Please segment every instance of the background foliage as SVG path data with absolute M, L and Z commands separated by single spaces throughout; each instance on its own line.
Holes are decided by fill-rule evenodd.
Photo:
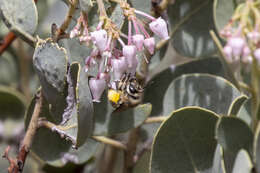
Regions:
M 239 86 L 231 67 L 224 59 L 215 43 L 217 39 L 210 35 L 210 30 L 218 34 L 228 22 L 236 7 L 243 1 L 235 0 L 162 0 L 167 3 L 163 10 L 158 10 L 161 1 L 139 0 L 129 0 L 130 4 L 136 9 L 156 15 L 160 15 L 167 20 L 170 36 L 170 40 L 162 45 L 151 58 L 146 74 L 146 83 L 143 103 L 133 108 L 120 112 L 115 113 L 104 92 L 100 103 L 93 103 L 88 81 L 90 76 L 94 74 L 96 69 L 85 74 L 85 58 L 91 53 L 91 48 L 79 43 L 78 39 L 60 39 L 56 44 L 51 40 L 53 24 L 60 26 L 63 22 L 68 11 L 70 1 L 50 0 L 40 0 L 36 3 L 32 0 L 0 0 L 1 19 L 0 26 L 0 38 L 4 38 L 11 30 L 18 38 L 0 56 L 0 153 L 4 153 L 6 146 L 11 145 L 10 157 L 15 157 L 19 149 L 19 144 L 23 137 L 31 119 L 36 102 L 36 93 L 41 89 L 44 97 L 40 115 L 41 120 L 46 120 L 51 123 L 51 129 L 40 127 L 36 133 L 23 172 L 30 173 L 42 172 L 51 173 L 57 172 L 68 173 L 78 172 L 83 173 L 109 172 L 160 173 L 190 173 L 194 172 L 209 173 L 251 173 L 260 172 L 260 126 L 257 119 L 253 119 L 252 105 L 258 104 L 252 100 L 250 93 Z M 98 23 L 98 8 L 96 2 L 91 0 L 80 0 L 67 31 L 71 31 L 75 24 L 81 10 L 87 12 L 90 27 L 94 28 Z M 124 31 L 127 27 L 121 8 L 117 3 L 105 1 L 105 7 L 112 20 Z M 66 126 L 62 123 L 67 105 L 66 99 L 69 95 L 74 100 L 69 110 Z M 6 172 L 9 164 L 4 158 L 0 163 L 0 172 Z M 137 72 L 142 72 L 142 65 Z M 244 74 L 247 79 L 250 74 Z M 222 44 L 224 39 L 219 38 Z

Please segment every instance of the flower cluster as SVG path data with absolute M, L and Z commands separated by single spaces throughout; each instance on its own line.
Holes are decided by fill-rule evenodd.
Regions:
M 69 37 L 79 37 L 80 42 L 93 43 L 94 47 L 90 55 L 85 59 L 85 71 L 87 72 L 93 65 L 98 64 L 98 73 L 96 77 L 90 79 L 89 84 L 94 102 L 99 102 L 103 92 L 110 81 L 110 72 L 113 73 L 112 77 L 113 81 L 119 80 L 124 73 L 129 73 L 134 76 L 138 65 L 137 52 L 147 49 L 150 54 L 154 54 L 155 46 L 155 38 L 150 35 L 142 21 L 136 17 L 136 14 L 140 15 L 150 20 L 149 27 L 154 34 L 165 40 L 169 39 L 167 25 L 164 19 L 160 18 L 155 18 L 145 13 L 130 7 L 126 2 L 122 2 L 120 5 L 124 13 L 128 20 L 128 33 L 126 34 L 122 33 L 111 20 L 106 16 L 101 19 L 95 31 L 89 33 L 86 21 L 82 16 L 79 18 L 77 24 L 71 32 Z M 127 38 L 127 44 L 122 40 Z
M 255 57 L 256 62 L 260 65 L 260 37 L 259 18 L 260 14 L 258 10 L 254 6 L 253 1 L 246 1 L 245 6 L 244 4 L 244 9 L 236 10 L 228 24 L 225 27 L 220 33 L 222 37 L 226 38 L 227 42 L 223 50 L 226 56 L 226 60 L 231 63 L 241 62 L 246 65 L 251 65 Z M 247 11 L 247 13 L 243 13 L 243 11 Z M 251 19 L 250 16 L 255 16 Z

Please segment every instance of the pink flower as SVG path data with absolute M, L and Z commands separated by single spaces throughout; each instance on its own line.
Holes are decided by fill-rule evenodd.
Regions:
M 155 45 L 155 41 L 154 37 L 149 37 L 151 38 L 146 38 L 144 41 L 144 45 L 147 50 L 148 50 L 150 54 L 153 54 L 154 53 Z
M 107 41 L 107 32 L 104 30 L 96 30 L 98 31 L 91 32 L 91 38 L 94 44 L 96 45 L 100 52 L 103 52 L 105 50 Z
M 170 38 L 168 34 L 167 24 L 166 24 L 165 20 L 164 20 L 160 17 L 149 24 L 150 29 L 157 35 L 162 38 L 162 39 L 167 40 Z
M 101 99 L 102 94 L 104 91 L 106 86 L 106 82 L 104 78 L 103 79 L 91 78 L 89 81 L 89 85 L 92 96 L 93 102 L 100 102 L 100 97 Z
M 123 56 L 125 57 L 129 68 L 133 68 L 132 67 L 134 63 L 133 60 L 134 62 L 134 58 L 136 58 L 136 47 L 133 45 L 125 45 L 123 48 Z
M 143 49 L 144 37 L 142 34 L 137 34 L 133 36 L 133 42 L 135 45 L 138 51 L 141 51 Z
M 232 37 L 228 40 L 228 44 L 232 49 L 233 56 L 240 56 L 242 53 L 243 49 L 246 44 L 245 40 L 241 37 Z
M 125 73 L 127 69 L 127 65 L 126 58 L 124 57 L 120 57 L 117 59 L 112 59 L 111 62 L 113 70 L 114 75 L 114 79 L 116 80 L 120 80 L 121 76 Z
M 227 59 L 228 62 L 232 62 L 232 48 L 228 45 L 226 45 L 223 49 L 224 54 L 226 55 Z

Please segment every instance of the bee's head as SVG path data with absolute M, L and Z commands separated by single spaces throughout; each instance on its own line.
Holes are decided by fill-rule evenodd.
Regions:
M 115 104 L 119 104 L 118 103 L 120 99 L 121 93 L 118 91 L 113 89 L 109 89 L 108 92 L 108 100 L 113 103 Z

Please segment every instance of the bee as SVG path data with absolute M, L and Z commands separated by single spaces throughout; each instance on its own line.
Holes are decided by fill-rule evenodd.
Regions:
M 109 88 L 108 93 L 108 99 L 114 108 L 116 108 L 116 110 L 120 110 L 135 106 L 141 103 L 143 96 L 144 89 L 143 88 L 139 83 L 134 75 L 132 77 L 130 73 L 125 73 L 121 78 L 119 81 L 115 81 L 115 85 L 114 88 Z

